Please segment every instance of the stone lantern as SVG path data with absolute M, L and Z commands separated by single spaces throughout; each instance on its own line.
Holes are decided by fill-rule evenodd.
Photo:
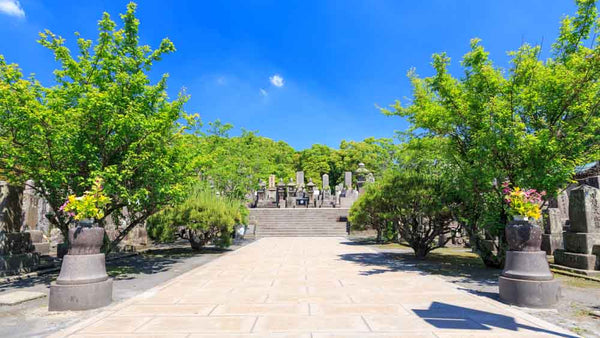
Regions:
M 366 168 L 365 167 L 364 163 L 359 163 L 359 167 L 358 168 L 355 172 L 357 180 L 357 185 L 359 193 L 362 193 L 364 190 L 364 186 L 367 181 L 367 178 L 370 173 L 370 171 Z
M 280 179 L 280 181 L 277 185 L 276 190 L 277 188 L 277 203 L 278 207 L 281 207 L 283 205 L 285 208 L 285 202 L 286 186 L 282 179 Z
M 261 201 L 265 199 L 265 191 L 266 186 L 265 182 L 261 179 L 259 179 L 259 184 L 258 182 L 259 187 L 257 191 L 257 197 L 258 201 Z
M 309 181 L 306 186 L 306 190 L 308 195 L 309 202 L 308 205 L 313 205 L 314 203 L 314 193 L 315 185 L 312 180 L 312 178 L 310 178 Z

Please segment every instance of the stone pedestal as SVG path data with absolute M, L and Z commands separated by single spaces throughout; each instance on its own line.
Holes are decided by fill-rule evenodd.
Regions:
M 502 301 L 518 306 L 536 308 L 546 308 L 554 306 L 558 302 L 560 295 L 560 286 L 558 281 L 554 280 L 547 261 L 545 252 L 539 249 L 542 239 L 542 230 L 528 221 L 513 221 L 506 228 L 506 236 L 510 249 L 506 254 L 505 266 L 499 279 L 499 294 Z
M 54 284 L 50 286 L 49 301 L 49 311 L 64 311 L 68 310 L 75 311 L 93 309 L 109 305 L 112 301 L 112 280 L 107 276 L 105 265 L 105 255 L 99 252 L 104 234 L 104 229 L 96 227 L 88 228 L 77 228 L 69 230 L 70 249 L 68 254 L 64 256 L 59 276 Z
M 41 255 L 49 255 L 50 249 L 50 243 L 44 240 L 43 236 L 43 232 L 40 230 L 28 230 L 25 232 L 28 232 L 31 236 L 31 240 L 34 247 L 34 252 L 35 252 Z
M 17 232 L 9 233 L 0 232 L 0 276 L 14 275 L 33 271 L 39 264 L 40 260 L 39 254 L 34 251 L 34 247 L 31 242 L 31 235 L 28 233 L 21 233 Z

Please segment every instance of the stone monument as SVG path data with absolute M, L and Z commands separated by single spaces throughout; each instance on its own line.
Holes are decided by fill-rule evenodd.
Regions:
M 352 187 L 352 172 L 347 171 L 347 172 L 344 173 L 344 188 L 349 189 L 353 188 Z
M 306 192 L 308 199 L 308 203 L 307 207 L 314 207 L 315 205 L 314 194 L 314 190 L 316 185 L 313 182 L 311 178 L 309 178 L 309 181 L 306 186 Z
M 552 255 L 556 249 L 563 249 L 563 233 L 566 219 L 559 208 L 549 208 L 543 212 L 544 220 L 543 218 L 544 228 L 544 234 L 542 234 L 542 240 L 541 249 L 546 252 L 547 255 Z
M 304 187 L 304 172 L 302 171 L 297 171 L 296 174 L 296 184 L 298 188 Z
M 43 231 L 39 230 L 26 230 L 25 232 L 29 233 L 31 238 L 32 244 L 34 247 L 34 251 L 39 254 L 42 255 L 49 255 L 50 249 L 50 242 L 44 239 Z
M 32 243 L 31 238 L 31 234 L 24 232 L 19 232 L 22 224 L 22 194 L 23 190 L 19 187 L 10 185 L 6 182 L 0 181 L 0 276 L 11 275 L 31 271 L 39 265 L 39 254 L 35 252 L 35 248 Z
M 563 233 L 564 249 L 558 249 L 554 251 L 555 264 L 565 266 L 587 275 L 600 276 L 600 233 L 600 189 L 584 184 L 572 190 L 569 195 L 569 205 L 570 225 L 568 231 Z
M 291 208 L 295 207 L 296 201 L 295 203 L 296 197 L 296 185 L 291 177 L 287 185 L 287 193 L 286 204 L 286 208 Z
M 277 184 L 276 189 L 277 193 L 277 197 L 276 201 L 279 208 L 285 208 L 286 206 L 286 185 L 283 181 L 283 179 L 280 179 L 280 182 Z
M 367 181 L 367 175 L 371 172 L 365 167 L 364 163 L 359 163 L 358 167 L 355 173 L 356 173 L 357 184 L 358 192 L 363 194 L 364 190 L 364 186 Z

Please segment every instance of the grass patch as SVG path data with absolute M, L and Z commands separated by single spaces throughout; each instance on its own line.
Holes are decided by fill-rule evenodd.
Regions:
M 141 271 L 138 267 L 129 265 L 124 265 L 122 266 L 107 266 L 107 274 L 111 277 L 116 277 L 124 275 L 137 274 L 139 274 Z
M 572 287 L 583 288 L 587 288 L 600 289 L 600 283 L 595 281 L 589 280 L 584 278 L 580 278 L 554 273 L 554 277 L 558 280 L 563 284 Z
M 396 243 L 386 243 L 384 244 L 378 244 L 374 245 L 378 248 L 383 249 L 413 249 L 409 246 L 404 244 Z

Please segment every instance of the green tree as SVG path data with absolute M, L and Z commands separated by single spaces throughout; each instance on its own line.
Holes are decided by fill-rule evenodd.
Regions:
M 340 181 L 343 177 L 343 168 L 340 160 L 339 151 L 331 148 L 325 145 L 317 144 L 313 144 L 310 148 L 297 152 L 296 161 L 296 170 L 300 170 L 304 171 L 306 179 L 311 178 L 320 190 L 322 186 L 322 174 L 328 174 L 330 179 L 330 184 Z
M 241 199 L 247 198 L 248 193 L 256 189 L 259 179 L 267 180 L 269 175 L 274 174 L 280 178 L 289 178 L 294 176 L 293 163 L 294 150 L 286 143 L 282 141 L 276 142 L 270 139 L 260 136 L 251 131 L 243 131 L 241 136 L 229 137 L 222 127 L 215 130 L 213 126 L 222 125 L 218 121 L 217 124 L 211 124 L 211 130 L 195 139 L 195 159 L 193 165 L 205 180 L 211 181 L 215 189 L 221 193 L 234 198 Z
M 353 229 L 356 230 L 363 230 L 372 229 L 376 231 L 376 243 L 382 243 L 384 239 L 384 234 L 390 222 L 389 206 L 386 203 L 383 193 L 382 185 L 380 182 L 376 182 L 367 186 L 364 193 L 359 197 L 351 207 L 349 211 L 349 220 Z
M 138 36 L 139 22 L 135 15 L 136 4 L 130 3 L 125 14 L 121 15 L 123 26 L 120 30 L 106 12 L 98 24 L 99 35 L 96 43 L 79 37 L 77 43 L 79 55 L 73 56 L 62 38 L 47 30 L 40 34 L 40 44 L 52 51 L 61 68 L 55 70 L 55 85 L 46 88 L 32 77 L 24 79 L 17 65 L 8 63 L 0 55 L 0 165 L 0 173 L 17 185 L 29 179 L 34 181 L 36 191 L 48 201 L 55 213 L 48 219 L 66 235 L 72 220 L 59 209 L 69 194 L 81 195 L 89 189 L 96 177 L 104 178 L 104 188 L 111 201 L 104 211 L 105 217 L 110 216 L 117 221 L 124 218 L 126 225 L 109 248 L 114 247 L 129 231 L 181 195 L 189 172 L 186 164 L 189 159 L 183 150 L 185 139 L 182 134 L 194 119 L 182 110 L 187 98 L 182 92 L 177 99 L 170 101 L 166 92 L 167 74 L 155 84 L 151 84 L 147 74 L 154 62 L 159 61 L 164 55 L 175 51 L 173 43 L 167 39 L 162 40 L 158 49 L 152 50 L 148 45 L 140 45 Z M 121 214 L 125 207 L 128 217 Z
M 384 138 L 378 139 L 371 137 L 359 142 L 353 141 L 342 141 L 339 148 L 339 160 L 343 169 L 339 177 L 335 182 L 339 183 L 343 182 L 343 171 L 349 171 L 354 172 L 358 167 L 358 163 L 364 163 L 366 168 L 370 170 L 376 177 L 380 177 L 388 169 L 393 168 L 397 155 L 397 148 L 392 139 Z
M 598 31 L 599 20 L 595 1 L 579 0 L 577 15 L 563 19 L 558 39 L 552 47 L 553 58 L 540 60 L 541 46 L 522 45 L 518 50 L 509 53 L 512 59 L 509 69 L 504 70 L 494 65 L 478 39 L 471 40 L 471 50 L 462 59 L 464 74 L 459 78 L 453 77 L 448 70 L 450 59 L 445 53 L 435 54 L 432 62 L 435 73 L 432 77 L 420 78 L 413 69 L 408 73 L 413 86 L 413 98 L 410 105 L 404 107 L 398 102 L 384 113 L 405 116 L 412 124 L 413 137 L 441 137 L 447 140 L 446 152 L 454 167 L 459 169 L 457 175 L 464 205 L 460 218 L 471 235 L 472 242 L 488 266 L 503 266 L 505 244 L 503 229 L 509 218 L 502 201 L 501 182 L 508 179 L 514 185 L 548 191 L 550 197 L 570 180 L 576 166 L 597 158 L 600 142 L 600 81 L 600 37 L 590 40 L 590 33 Z M 498 245 L 490 250 L 484 240 L 498 238 Z

